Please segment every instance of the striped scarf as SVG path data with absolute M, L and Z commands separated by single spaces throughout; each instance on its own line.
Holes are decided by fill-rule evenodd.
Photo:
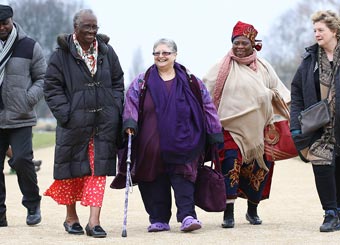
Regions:
M 5 67 L 5 66 L 7 62 L 10 58 L 14 47 L 14 45 L 13 45 L 17 37 L 17 31 L 14 25 L 13 28 L 11 32 L 6 41 L 4 46 L 0 52 L 0 86 L 2 85 L 4 77 Z

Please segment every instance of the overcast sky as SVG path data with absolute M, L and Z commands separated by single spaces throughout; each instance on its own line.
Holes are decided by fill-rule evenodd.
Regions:
M 268 30 L 277 17 L 296 5 L 300 0 L 170 0 L 166 1 L 162 0 L 85 0 L 85 4 L 93 9 L 98 18 L 99 32 L 110 36 L 110 43 L 114 48 L 119 57 L 122 66 L 126 75 L 124 79 L 129 80 L 129 68 L 131 67 L 133 54 L 138 47 L 142 48 L 144 66 L 148 67 L 153 63 L 152 48 L 155 41 L 163 37 L 174 39 L 178 47 L 177 61 L 183 64 L 199 77 L 203 76 L 209 68 L 225 55 L 231 46 L 231 35 L 233 26 L 239 21 L 253 24 L 259 33 L 256 39 L 261 39 Z

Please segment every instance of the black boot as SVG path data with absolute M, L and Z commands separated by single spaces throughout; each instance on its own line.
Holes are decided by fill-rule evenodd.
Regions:
M 26 224 L 29 225 L 35 225 L 41 222 L 41 218 L 40 203 L 36 208 L 32 209 L 27 209 L 27 213 Z
M 326 210 L 325 212 L 323 224 L 320 227 L 320 232 L 331 232 L 337 230 L 339 226 L 339 221 L 338 212 L 335 210 Z
M 258 204 L 255 204 L 249 201 L 247 202 L 248 206 L 247 212 L 246 215 L 246 219 L 251 223 L 249 224 L 258 225 L 262 224 L 262 220 L 259 217 L 257 213 L 257 208 Z
M 6 212 L 2 213 L 0 213 L 0 227 L 4 227 L 8 226 L 7 220 L 6 217 Z
M 221 224 L 222 228 L 234 228 L 235 221 L 234 220 L 234 203 L 230 203 L 226 205 L 226 210 L 225 208 L 223 219 L 223 223 Z

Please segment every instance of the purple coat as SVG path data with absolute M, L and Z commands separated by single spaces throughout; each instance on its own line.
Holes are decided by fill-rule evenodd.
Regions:
M 128 128 L 133 128 L 135 132 L 132 147 L 132 154 L 131 158 L 133 167 L 131 173 L 134 182 L 145 181 L 152 181 L 160 174 L 167 172 L 183 175 L 194 183 L 196 177 L 198 163 L 204 153 L 197 156 L 194 161 L 186 164 L 168 165 L 163 164 L 160 156 L 159 137 L 156 114 L 151 96 L 147 88 L 144 102 L 143 111 L 143 122 L 141 126 L 138 120 L 139 112 L 139 103 L 140 95 L 144 82 L 144 72 L 133 80 L 127 91 L 123 115 L 123 128 L 124 132 Z M 211 144 L 223 142 L 222 126 L 218 117 L 217 112 L 209 93 L 201 80 L 197 79 L 201 92 L 203 103 L 203 107 L 205 118 L 205 126 L 207 143 Z M 125 153 L 127 152 L 122 152 L 120 159 L 120 166 L 119 173 L 111 185 L 112 188 L 125 188 L 125 183 L 123 179 L 126 171 L 124 162 L 126 158 Z
M 123 128 L 125 129 L 129 127 L 134 128 L 137 133 L 138 114 L 139 106 L 139 99 L 141 88 L 143 84 L 144 73 L 140 74 L 132 81 L 126 94 L 126 98 L 123 115 Z M 220 136 L 222 129 L 220 121 L 218 117 L 216 109 L 213 103 L 209 93 L 206 88 L 203 82 L 199 79 L 197 79 L 199 83 L 201 89 L 203 102 L 203 107 L 206 119 L 206 131 L 209 143 L 222 142 Z

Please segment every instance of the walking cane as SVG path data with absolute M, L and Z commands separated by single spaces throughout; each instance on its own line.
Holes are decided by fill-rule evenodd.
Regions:
M 131 158 L 131 148 L 132 134 L 129 133 L 128 138 L 128 147 L 126 165 L 127 163 L 126 174 L 126 183 L 125 196 L 124 215 L 123 225 L 122 232 L 122 237 L 127 237 L 127 232 L 126 228 L 127 224 L 127 217 L 128 201 L 128 197 L 130 186 L 130 185 L 132 182 L 130 170 Z

